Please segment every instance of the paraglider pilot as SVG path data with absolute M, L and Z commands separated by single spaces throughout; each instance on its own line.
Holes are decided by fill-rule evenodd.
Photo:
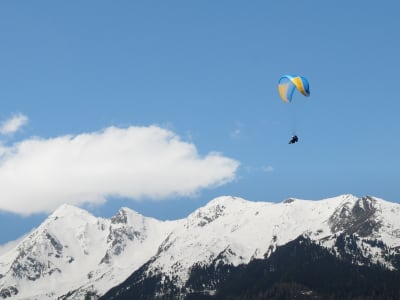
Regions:
M 293 135 L 290 141 L 289 140 L 289 144 L 293 144 L 297 142 L 298 142 L 298 138 L 297 135 Z

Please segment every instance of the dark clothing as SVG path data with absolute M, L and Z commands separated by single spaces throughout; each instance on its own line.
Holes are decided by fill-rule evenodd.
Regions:
M 297 142 L 298 142 L 298 138 L 295 134 L 293 137 L 292 135 L 291 141 L 290 139 L 289 144 L 293 144 Z

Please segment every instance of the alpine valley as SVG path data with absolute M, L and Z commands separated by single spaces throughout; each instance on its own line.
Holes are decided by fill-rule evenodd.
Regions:
M 86 211 L 70 205 L 62 205 L 36 229 L 15 243 L 14 247 L 0 254 L 0 299 L 239 299 L 400 299 L 400 204 L 386 201 L 372 196 L 358 197 L 351 195 L 343 195 L 337 197 L 315 201 L 290 198 L 280 203 L 248 201 L 240 198 L 225 196 L 214 199 L 185 218 L 173 221 L 161 221 L 143 216 L 127 208 L 123 208 L 111 219 L 97 218 Z

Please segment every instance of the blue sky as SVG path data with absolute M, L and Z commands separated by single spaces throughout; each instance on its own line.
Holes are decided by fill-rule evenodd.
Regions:
M 0 3 L 0 125 L 0 190 L 9 189 L 0 194 L 0 225 L 10 229 L 0 234 L 0 244 L 17 238 L 39 224 L 57 203 L 46 197 L 47 190 L 37 194 L 35 182 L 40 179 L 60 199 L 72 199 L 79 184 L 63 185 L 67 176 L 54 183 L 55 174 L 64 174 L 69 165 L 62 158 L 70 155 L 69 146 L 75 137 L 89 136 L 95 156 L 102 151 L 116 151 L 122 165 L 128 148 L 138 146 L 127 141 L 119 148 L 105 147 L 95 138 L 104 137 L 110 128 L 118 129 L 125 138 L 130 130 L 155 128 L 172 136 L 183 156 L 175 161 L 202 168 L 191 170 L 206 180 L 186 190 L 180 185 L 156 196 L 142 191 L 135 192 L 116 183 L 99 195 L 94 191 L 103 178 L 93 181 L 93 189 L 81 193 L 97 199 L 71 203 L 81 205 L 99 216 L 111 216 L 122 206 L 128 206 L 145 215 L 165 219 L 182 218 L 215 197 L 222 195 L 233 195 L 256 201 L 281 201 L 289 197 L 317 200 L 342 194 L 372 195 L 399 203 L 400 142 L 398 136 L 400 108 L 397 77 L 400 64 L 398 1 L 347 1 L 318 3 L 307 1 L 117 1 L 21 2 L 9 1 Z M 301 74 L 310 81 L 311 96 L 294 95 L 293 105 L 287 105 L 278 99 L 277 82 L 283 74 Z M 14 130 L 6 131 L 4 126 L 21 117 L 26 119 Z M 287 144 L 294 130 L 301 140 L 295 146 Z M 155 164 L 151 172 L 157 172 L 157 166 L 149 155 L 144 157 L 144 166 Z M 51 152 L 53 169 L 46 167 L 49 148 L 59 152 Z M 164 177 L 152 173 L 157 188 Z M 179 166 L 173 165 L 167 169 L 174 175 Z M 227 171 L 217 178 L 211 177 L 223 169 Z M 119 179 L 117 169 L 110 181 Z M 37 148 L 32 147 L 32 141 L 40 141 Z M 79 177 L 83 186 L 86 172 Z M 174 152 L 168 143 L 165 151 Z M 12 199 L 17 193 L 21 199 Z

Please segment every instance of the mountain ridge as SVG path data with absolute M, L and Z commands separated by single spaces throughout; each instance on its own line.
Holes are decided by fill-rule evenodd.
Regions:
M 397 258 L 400 251 L 400 204 L 369 196 L 359 197 L 347 194 L 317 201 L 292 198 L 279 202 L 253 202 L 239 197 L 223 196 L 215 198 L 182 219 L 170 221 L 162 221 L 144 216 L 130 208 L 122 207 L 111 219 L 99 218 L 82 209 L 69 205 L 63 205 L 53 212 L 42 224 L 19 243 L 15 248 L 0 256 L 0 298 L 22 299 L 36 297 L 40 299 L 83 299 L 87 295 L 97 298 L 103 295 L 110 289 L 123 283 L 132 274 L 139 274 L 137 278 L 156 278 L 170 287 L 188 292 L 185 287 L 195 266 L 205 267 L 223 265 L 237 267 L 257 259 L 266 259 L 280 247 L 301 236 L 306 236 L 311 240 L 340 258 L 348 257 L 347 250 L 337 244 L 350 246 L 347 236 L 355 236 L 351 242 L 357 254 L 353 261 L 358 264 L 381 264 L 393 270 L 398 268 Z M 156 293 L 163 294 L 163 285 L 160 285 Z

